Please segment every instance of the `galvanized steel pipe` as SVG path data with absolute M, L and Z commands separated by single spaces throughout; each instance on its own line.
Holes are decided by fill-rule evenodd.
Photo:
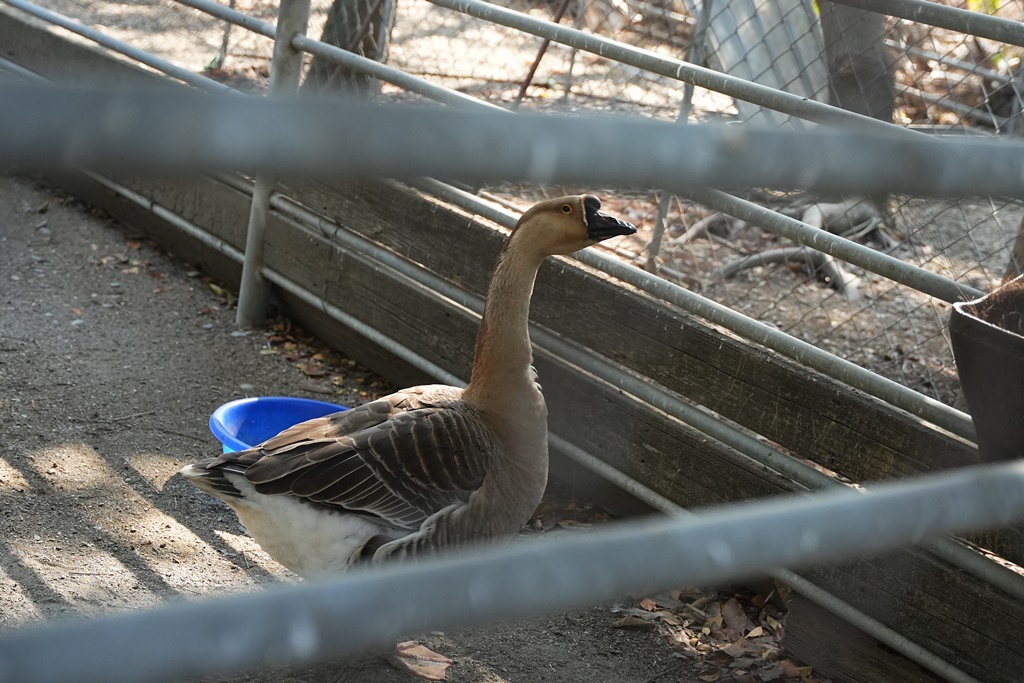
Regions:
M 828 254 L 949 303 L 974 299 L 985 295 L 982 291 L 918 267 L 901 260 L 750 202 L 718 190 L 696 190 L 685 193 L 690 199 L 752 223 L 770 232 L 784 236 L 818 251 Z
M 322 98 L 217 97 L 187 91 L 135 92 L 106 89 L 90 90 L 14 85 L 0 88 L 0 148 L 9 164 L 35 169 L 63 166 L 151 170 L 216 169 L 268 170 L 315 176 L 376 175 L 408 177 L 430 174 L 476 181 L 523 180 L 655 186 L 675 191 L 706 187 L 768 187 L 865 194 L 897 192 L 926 196 L 1024 195 L 1024 146 L 1020 142 L 867 134 L 823 128 L 803 132 L 711 124 L 680 126 L 664 121 L 630 120 L 609 116 L 567 116 L 468 110 L 448 107 L 375 106 Z M 338 129 L 361 131 L 359 135 L 336 135 Z
M 403 634 L 476 625 L 495 619 L 515 619 L 615 599 L 629 592 L 662 590 L 683 585 L 721 584 L 776 567 L 804 565 L 861 556 L 951 532 L 1007 525 L 1024 520 L 1024 462 L 1020 461 L 922 477 L 910 482 L 879 486 L 867 495 L 848 490 L 720 507 L 692 519 L 675 518 L 626 522 L 604 531 L 559 538 L 557 543 L 538 540 L 442 560 L 425 560 L 412 566 L 375 567 L 340 578 L 272 589 L 259 593 L 19 630 L 0 635 L 0 682 L 37 683 L 75 680 L 80 683 L 143 683 L 359 655 L 374 647 L 387 645 Z
M 112 38 L 98 31 L 73 20 L 63 15 L 25 0 L 0 0 L 8 5 L 81 36 L 113 51 L 123 55 L 201 90 L 215 92 L 237 94 L 233 89 L 209 78 L 180 67 L 140 49 Z M 73 116 L 75 112 L 68 112 L 68 117 Z
M 543 20 L 480 0 L 428 0 L 433 4 L 560 43 L 676 80 L 687 82 L 777 111 L 818 123 L 857 128 L 913 136 L 917 132 L 896 127 L 878 120 L 683 61 L 669 58 L 606 38 Z
M 276 177 L 272 172 L 266 170 L 257 174 L 251 204 L 236 314 L 236 324 L 241 327 L 251 327 L 261 324 L 265 319 L 270 293 L 270 285 L 263 277 L 265 235 L 270 196 L 276 183 Z M 271 68 L 268 96 L 272 98 L 293 96 L 297 93 L 302 74 L 303 62 L 303 53 L 292 45 L 291 37 L 304 35 L 307 28 L 312 0 L 280 0 L 279 12 Z
M 489 110 L 508 111 L 500 107 L 412 75 L 401 70 L 337 47 L 310 38 L 304 35 L 294 35 L 291 41 L 293 48 L 331 60 L 407 90 L 439 102 L 456 106 L 476 107 Z M 180 3 L 273 39 L 277 33 L 274 26 L 244 13 L 231 9 L 210 0 L 175 0 Z
M 1024 47 L 1024 24 L 1014 21 L 924 0 L 829 0 L 835 3 L 905 19 L 1018 46 Z

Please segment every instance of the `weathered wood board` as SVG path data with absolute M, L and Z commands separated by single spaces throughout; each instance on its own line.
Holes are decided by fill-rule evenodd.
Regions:
M 843 683 L 939 683 L 940 679 L 919 665 L 897 654 L 860 630 L 835 618 L 828 612 L 802 596 L 796 595 L 788 602 L 787 626 L 782 644 L 788 654 L 801 661 L 814 661 L 815 673 Z

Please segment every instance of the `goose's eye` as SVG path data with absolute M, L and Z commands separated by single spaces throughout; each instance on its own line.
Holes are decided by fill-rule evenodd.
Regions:
M 563 204 L 561 207 L 561 211 L 565 214 L 571 214 L 573 209 L 572 208 L 569 204 Z

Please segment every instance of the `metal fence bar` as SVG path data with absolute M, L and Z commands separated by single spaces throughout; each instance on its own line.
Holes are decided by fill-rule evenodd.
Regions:
M 659 186 L 672 190 L 702 187 L 766 187 L 863 193 L 898 192 L 925 196 L 1024 195 L 1024 145 L 1018 141 L 936 138 L 925 135 L 901 138 L 822 128 L 803 132 L 710 124 L 679 126 L 667 121 L 627 120 L 615 117 L 500 113 L 394 105 L 378 106 L 327 99 L 217 97 L 195 93 L 60 89 L 21 85 L 0 88 L 0 147 L 9 163 L 35 168 L 69 165 L 147 169 L 237 169 L 327 175 L 451 176 L 473 181 L 524 179 Z M 338 129 L 361 131 L 359 135 L 335 135 Z
M 115 181 L 91 171 L 82 169 L 81 173 L 125 199 L 132 202 L 183 232 L 192 238 L 241 264 L 244 260 L 244 252 L 235 247 L 231 244 L 199 227 L 164 206 L 141 194 Z
M 1014 21 L 924 0 L 829 0 L 837 3 L 881 14 L 893 16 L 917 22 L 1014 45 L 1024 47 L 1024 24 Z
M 0 57 L 0 72 L 4 72 L 7 77 L 13 77 L 25 81 L 34 82 L 38 82 L 40 78 L 39 75 L 23 67 L 16 63 L 2 57 Z
M 192 8 L 271 39 L 275 39 L 276 29 L 272 24 L 220 4 L 211 0 L 173 0 L 178 3 Z
M 645 266 L 647 270 L 656 273 L 658 269 L 657 258 L 660 254 L 665 228 L 665 220 L 669 209 L 669 205 L 674 195 L 669 192 L 662 192 L 657 205 L 652 235 L 648 247 L 648 254 Z M 702 63 L 704 58 L 704 43 L 707 30 L 710 24 L 712 9 L 714 5 L 714 0 L 703 0 L 700 5 L 698 18 L 691 42 L 687 50 L 686 61 L 690 63 Z M 684 86 L 683 96 L 679 112 L 676 119 L 677 123 L 687 125 L 691 109 L 694 87 L 692 83 L 686 82 Z
M 914 136 L 917 132 L 845 110 L 683 61 L 669 58 L 613 40 L 556 24 L 479 0 L 428 0 L 433 4 L 560 43 L 676 80 L 690 83 L 774 110 L 821 124 L 842 125 L 877 131 L 884 131 L 893 136 L 899 135 Z
M 503 108 L 454 90 L 411 75 L 401 70 L 310 38 L 304 35 L 294 35 L 291 43 L 295 49 L 328 59 L 368 74 L 378 79 L 442 103 L 457 106 L 475 107 L 499 111 L 508 111 Z M 273 26 L 258 19 L 208 0 L 175 0 L 178 2 L 226 21 L 243 27 L 270 38 L 274 38 L 276 34 Z
M 738 218 L 749 221 L 770 232 L 784 236 L 814 249 L 831 255 L 949 303 L 979 298 L 986 293 L 980 290 L 954 281 L 857 243 L 800 221 L 718 190 L 699 190 L 686 193 L 689 198 Z
M 512 113 L 504 108 L 409 74 L 401 70 L 304 36 L 296 36 L 293 40 L 293 44 L 296 48 L 336 62 L 407 90 L 448 105 L 488 110 L 493 112 Z
M 952 683 L 981 683 L 974 678 L 925 648 L 822 588 L 795 572 L 787 569 L 774 569 L 767 572 L 770 576 L 879 641 L 948 681 Z M 691 517 L 695 514 L 652 491 L 642 488 L 632 493 L 656 509 L 673 516 Z M 930 547 L 941 542 L 956 543 L 947 539 L 940 539 L 926 544 Z M 972 552 L 978 559 L 991 565 L 995 563 L 982 557 L 979 553 Z M 984 577 L 986 572 L 977 572 L 975 576 Z M 582 452 L 580 458 L 593 457 Z M 622 478 L 635 484 L 631 479 L 620 474 Z M 1015 574 L 1019 585 L 1023 578 Z M 1009 569 L 999 568 L 1006 572 L 1013 573 Z M 569 457 L 578 457 L 570 451 Z
M 775 578 L 810 600 L 829 610 L 850 624 L 930 671 L 949 683 L 983 683 L 919 644 L 841 600 L 792 571 L 782 569 L 771 572 Z
M 787 357 L 876 397 L 964 438 L 975 441 L 976 437 L 971 416 L 801 340 L 791 336 L 698 294 L 595 250 L 576 253 L 578 260 L 671 304 L 773 350 Z M 511 213 L 500 210 L 472 195 L 434 180 L 420 179 L 415 184 L 425 190 L 510 229 L 517 218 Z
M 441 560 L 424 560 L 412 566 L 376 567 L 338 579 L 270 589 L 265 592 L 15 631 L 0 636 L 0 681 L 26 683 L 65 681 L 116 683 L 143 683 L 356 655 L 390 643 L 403 634 L 475 625 L 491 619 L 513 619 L 617 598 L 629 592 L 662 590 L 683 585 L 719 584 L 774 568 L 845 559 L 927 539 L 943 533 L 1006 525 L 1024 519 L 1024 461 L 922 477 L 911 482 L 879 486 L 867 495 L 848 490 L 721 507 L 699 517 L 622 523 L 614 528 L 547 542 L 542 540 Z
M 914 56 L 937 62 L 945 66 L 987 78 L 998 83 L 1006 83 L 1012 81 L 1011 75 L 998 72 L 972 63 L 966 62 L 914 46 L 905 46 L 891 40 L 885 40 L 884 45 L 890 49 L 899 51 L 910 56 Z
M 139 62 L 183 82 L 205 91 L 238 94 L 233 89 L 216 81 L 182 68 L 142 50 L 107 36 L 102 33 L 60 14 L 25 0 L 1 0 L 8 5 L 88 39 L 102 46 Z
M 252 197 L 236 315 L 236 324 L 241 327 L 252 327 L 264 322 L 270 294 L 270 284 L 262 276 L 264 257 L 265 236 L 270 196 L 276 183 L 276 177 L 268 170 L 257 175 Z M 304 34 L 307 29 L 312 0 L 281 0 L 272 59 L 268 97 L 291 97 L 297 93 L 302 74 L 303 53 L 291 45 L 292 36 Z

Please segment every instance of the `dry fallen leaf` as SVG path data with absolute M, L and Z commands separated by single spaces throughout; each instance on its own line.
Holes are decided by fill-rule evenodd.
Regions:
M 591 524 L 571 519 L 565 519 L 558 522 L 558 526 L 568 529 L 586 529 L 591 528 Z
M 784 678 L 805 678 L 810 676 L 812 672 L 812 667 L 800 667 L 790 660 L 786 659 L 779 662 L 783 669 Z
M 746 655 L 750 654 L 750 649 L 745 640 L 742 638 L 734 642 L 727 643 L 720 648 L 721 651 L 734 659 L 743 657 Z
M 301 367 L 304 374 L 309 377 L 322 377 L 328 374 L 328 371 L 318 364 L 310 362 Z
M 784 677 L 784 667 L 781 661 L 761 668 L 756 672 L 757 677 L 762 681 L 770 681 Z
M 612 628 L 648 629 L 653 629 L 655 626 L 654 622 L 642 618 L 637 616 L 627 615 L 618 620 L 612 624 Z
M 754 627 L 753 623 L 746 614 L 743 608 L 735 597 L 732 597 L 722 605 L 722 615 L 725 625 L 738 630 L 742 632 L 746 632 Z
M 707 595 L 695 599 L 690 605 L 691 608 L 698 610 L 710 612 L 710 606 L 713 605 L 718 606 L 713 595 Z
M 657 609 L 657 603 L 652 598 L 648 597 L 640 600 L 640 607 L 645 610 L 653 612 Z
M 396 651 L 389 659 L 390 663 L 400 670 L 409 672 L 413 675 L 426 680 L 439 681 L 446 680 L 446 669 L 454 662 L 446 657 L 430 650 L 421 644 L 414 641 L 407 641 L 396 645 Z
M 749 638 L 754 638 L 759 637 L 765 635 L 765 631 L 761 626 L 757 626 L 748 633 L 747 636 Z
M 667 610 L 659 610 L 652 613 L 660 620 L 670 625 L 678 626 L 682 624 L 681 619 L 675 614 Z

